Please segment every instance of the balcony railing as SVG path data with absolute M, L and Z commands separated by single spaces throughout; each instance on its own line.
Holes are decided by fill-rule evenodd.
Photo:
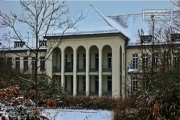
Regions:
M 103 65 L 102 68 L 103 72 L 112 72 L 112 70 L 111 66 L 105 65 Z M 61 72 L 61 66 L 52 66 L 52 70 L 53 74 L 55 72 Z M 86 67 L 82 65 L 78 66 L 77 67 L 77 72 L 86 72 Z M 90 72 L 98 72 L 99 70 L 98 66 L 92 65 L 90 67 Z M 71 65 L 67 65 L 69 66 L 65 66 L 65 72 L 73 72 L 73 66 Z
M 102 71 L 105 72 L 112 72 L 112 66 L 110 65 L 103 65 Z
M 86 71 L 86 67 L 82 65 L 78 66 L 77 67 L 77 72 L 85 72 Z
M 89 94 L 89 95 L 96 96 L 98 95 L 99 91 L 94 89 L 90 89 Z
M 70 89 L 65 89 L 64 93 L 65 91 L 65 94 L 72 95 L 73 93 L 74 92 Z
M 77 91 L 77 95 L 86 95 L 86 91 L 82 90 L 84 89 L 80 89 L 78 90 Z
M 52 72 L 61 72 L 61 66 L 53 66 Z
M 98 72 L 99 70 L 99 66 L 92 65 L 89 67 L 89 71 L 92 72 Z
M 102 95 L 105 96 L 112 96 L 112 90 L 103 89 L 102 91 Z

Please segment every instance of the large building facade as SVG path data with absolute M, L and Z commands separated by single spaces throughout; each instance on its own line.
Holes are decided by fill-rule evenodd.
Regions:
M 55 32 L 45 37 L 47 40 L 47 50 L 52 52 L 50 59 L 53 61 L 47 61 L 48 68 L 47 75 L 55 77 L 60 80 L 63 86 L 64 92 L 74 95 L 99 96 L 113 96 L 113 97 L 125 95 L 125 85 L 124 87 L 125 79 L 125 62 L 125 47 L 129 39 L 123 32 L 121 26 L 111 18 L 105 16 L 92 6 L 91 5 L 84 9 L 82 13 L 83 19 L 76 24 L 74 30 L 73 28 L 69 29 L 62 35 Z M 48 45 L 52 45 L 53 42 L 53 46 L 49 49 Z M 57 43 L 62 42 L 59 44 Z
M 64 87 L 65 92 L 75 95 L 87 95 L 87 96 L 91 95 L 104 96 L 102 95 L 109 96 L 122 96 L 126 92 L 122 89 L 126 86 L 123 86 L 125 74 L 125 64 L 123 64 L 125 61 L 125 47 L 126 41 L 125 37 L 118 33 L 111 34 L 100 34 L 85 36 L 80 36 L 64 38 L 64 42 L 54 48 L 53 48 L 51 57 L 49 58 L 53 61 L 47 61 L 48 68 L 47 74 L 61 80 L 61 82 Z M 53 38 L 51 36 L 47 37 L 49 42 L 53 41 Z M 58 37 L 55 38 L 58 39 Z
M 64 93 L 72 95 L 96 96 L 100 96 L 125 97 L 129 94 L 136 91 L 138 84 L 138 79 L 136 75 L 132 75 L 129 71 L 131 69 L 137 73 L 139 68 L 139 56 L 143 53 L 141 53 L 143 46 L 148 46 L 149 44 L 144 44 L 140 43 L 132 45 L 128 44 L 129 40 L 129 36 L 121 26 L 117 22 L 110 18 L 105 16 L 92 6 L 90 6 L 82 12 L 85 16 L 77 25 L 76 29 L 71 28 L 62 34 L 55 32 L 44 37 L 47 41 L 40 41 L 39 47 L 40 45 L 38 60 L 38 73 L 39 75 L 43 74 L 47 75 L 51 78 L 61 81 L 62 88 Z M 33 52 L 28 52 L 29 48 L 23 48 L 24 42 L 14 42 L 15 45 L 13 49 L 7 50 L 1 49 L 1 54 L 5 54 L 7 59 L 12 62 L 13 67 L 17 70 L 29 71 L 28 75 L 29 74 L 33 74 L 34 66 L 34 58 L 35 56 Z M 148 64 L 147 59 L 148 59 L 145 55 L 142 61 L 144 65 Z

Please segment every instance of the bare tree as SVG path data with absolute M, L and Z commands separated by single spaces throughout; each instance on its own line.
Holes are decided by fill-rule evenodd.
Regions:
M 179 26 L 179 22 L 173 20 L 174 33 L 172 27 L 166 24 L 159 23 L 155 23 L 153 16 L 151 16 L 153 20 L 149 23 L 150 29 L 149 35 L 139 34 L 140 41 L 140 50 L 138 54 L 138 70 L 136 74 L 134 74 L 139 82 L 138 86 L 135 92 L 136 98 L 135 96 L 136 101 L 135 103 L 137 111 L 136 115 L 134 116 L 143 119 L 176 119 L 179 115 L 179 102 L 180 86 L 179 81 L 180 75 L 179 77 L 180 65 L 179 63 L 180 59 L 180 51 L 178 35 L 180 35 L 178 32 Z
M 27 30 L 33 37 L 35 41 L 35 49 L 32 49 L 26 42 L 25 46 L 30 49 L 29 50 L 35 54 L 35 77 L 34 75 L 35 82 L 36 100 L 36 104 L 37 106 L 38 98 L 38 93 L 37 82 L 38 84 L 37 77 L 37 71 L 40 66 L 37 65 L 38 60 L 38 55 L 40 48 L 39 44 L 38 46 L 39 41 L 45 41 L 44 36 L 45 36 L 50 32 L 55 29 L 61 29 L 62 36 L 66 30 L 73 27 L 81 18 L 82 17 L 77 18 L 73 21 L 68 19 L 68 17 L 67 20 L 62 20 L 63 17 L 67 17 L 65 15 L 67 15 L 68 11 L 68 6 L 67 6 L 65 1 L 53 0 L 20 0 L 20 4 L 22 8 L 23 9 L 22 14 L 19 15 L 11 11 L 9 15 L 0 12 L 0 27 L 3 28 L 9 28 L 13 31 L 14 35 L 6 34 L 6 38 L 15 40 L 26 41 L 23 35 L 22 28 L 18 29 L 18 25 L 26 26 L 28 28 Z M 51 46 L 57 46 L 62 42 L 62 38 L 61 40 L 59 40 L 57 44 Z M 46 53 L 46 60 L 48 59 L 50 55 Z M 50 52 L 51 50 L 47 51 Z

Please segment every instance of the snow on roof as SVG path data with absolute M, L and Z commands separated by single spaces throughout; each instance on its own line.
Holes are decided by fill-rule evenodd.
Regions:
M 77 22 L 74 27 L 68 29 L 64 32 L 62 32 L 64 31 L 59 29 L 52 32 L 52 34 L 48 34 L 47 36 L 51 36 L 76 35 L 98 34 L 109 33 L 120 33 L 124 35 L 129 38 L 128 44 L 131 43 L 139 43 L 139 37 L 138 30 L 143 30 L 145 34 L 148 34 L 149 30 L 148 22 L 146 22 L 143 20 L 141 15 L 123 15 L 111 16 L 107 16 L 102 13 L 93 6 L 91 5 L 88 6 L 88 7 L 84 9 L 72 19 L 72 22 L 74 22 L 81 16 L 83 19 Z
M 117 22 L 111 18 L 106 16 L 103 14 L 98 10 L 92 6 L 95 10 L 99 12 L 100 15 L 101 13 L 101 15 L 108 24 L 114 28 L 119 32 L 123 34 L 127 37 L 129 37 L 129 31 L 128 33 L 127 29 L 123 28 L 123 26 L 122 26 Z
M 84 9 L 81 13 L 77 14 L 76 18 L 71 21 L 73 21 L 77 20 L 77 19 L 80 15 L 82 18 L 81 20 L 76 23 L 74 27 L 70 28 L 65 31 L 64 35 L 75 35 L 92 34 L 109 33 L 121 33 L 127 37 L 130 37 L 127 35 L 129 35 L 127 31 L 125 31 L 121 25 L 112 19 L 106 16 L 99 11 L 91 5 L 88 6 L 88 7 Z M 57 31 L 52 31 L 54 32 L 50 35 L 62 35 L 62 31 L 60 30 L 55 30 Z

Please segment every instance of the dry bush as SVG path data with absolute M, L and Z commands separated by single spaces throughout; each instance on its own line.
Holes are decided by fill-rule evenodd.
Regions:
M 62 96 L 61 101 L 62 99 L 62 103 L 60 107 L 61 107 L 78 108 L 76 109 L 80 108 L 93 109 L 102 109 L 113 110 L 114 108 L 115 107 L 116 107 L 119 100 L 121 101 L 121 99 L 119 98 L 103 97 L 94 97 L 78 96 L 73 96 L 75 97 L 71 96 L 66 95 Z
M 117 120 L 123 120 L 125 118 L 130 119 L 131 117 L 132 116 L 127 117 L 128 110 L 130 111 L 132 110 L 134 106 L 133 107 L 135 97 L 128 98 L 124 99 L 120 98 L 104 97 L 95 97 L 77 96 L 72 97 L 74 96 L 63 95 L 61 98 L 62 102 L 60 107 L 64 108 L 85 109 L 95 109 L 110 110 L 114 112 L 114 119 Z M 130 109 L 127 109 L 128 108 Z
M 125 99 L 117 100 L 117 106 L 113 108 L 115 109 L 113 109 L 114 115 L 114 120 L 124 120 L 125 119 L 132 120 L 130 119 L 134 120 L 135 118 L 132 119 L 131 116 L 133 115 L 129 114 L 130 112 L 130 111 L 134 110 L 135 105 L 134 107 L 134 101 L 135 99 L 134 98 L 136 97 L 132 96 L 130 97 Z
M 57 104 L 56 105 L 56 100 L 54 99 L 48 99 L 46 103 L 46 107 L 49 108 L 56 108 Z

